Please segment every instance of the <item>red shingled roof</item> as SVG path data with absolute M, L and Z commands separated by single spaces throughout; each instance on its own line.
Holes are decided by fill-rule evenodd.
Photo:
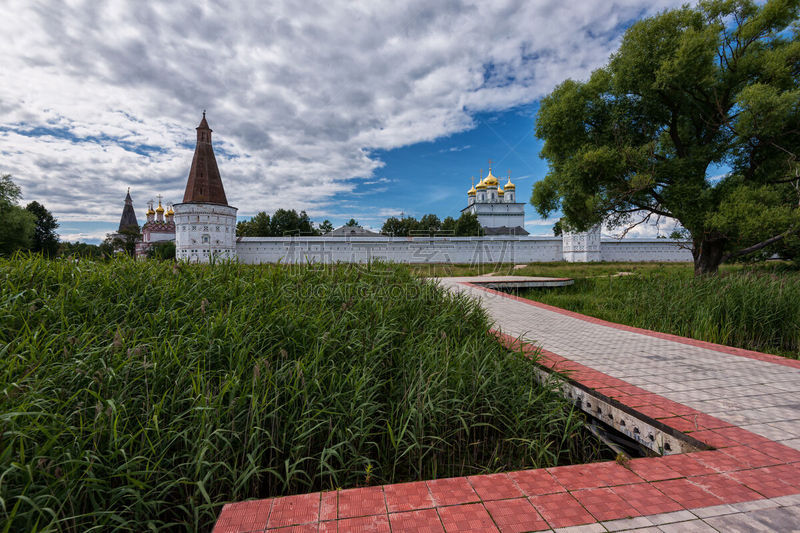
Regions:
M 204 114 L 202 120 L 197 129 L 197 142 L 183 199 L 183 203 L 211 203 L 227 205 L 227 201 L 213 149 L 211 139 L 211 131 Z

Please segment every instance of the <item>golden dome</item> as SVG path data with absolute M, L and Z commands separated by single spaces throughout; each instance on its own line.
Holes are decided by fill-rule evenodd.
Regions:
M 155 213 L 156 212 L 152 209 L 152 205 L 150 205 L 146 213 L 149 217 L 149 215 L 154 215 Z
M 498 195 L 500 196 L 504 196 L 504 191 L 501 187 L 498 191 Z
M 174 216 L 174 211 L 171 205 L 167 210 L 165 214 L 167 216 Z
M 482 180 L 475 186 L 476 190 L 481 190 L 486 189 L 486 184 L 485 186 L 484 180 Z
M 504 186 L 506 190 L 515 190 L 515 185 L 510 181 L 510 177 L 509 177 L 508 181 Z
M 476 195 L 477 190 L 476 192 L 474 181 L 474 176 L 472 179 L 472 184 L 471 188 L 468 192 L 468 196 L 472 196 Z
M 490 187 L 497 187 L 498 185 L 498 180 L 492 173 L 490 168 L 488 176 L 484 179 L 485 186 Z
M 159 201 L 159 204 L 157 208 L 156 207 L 156 212 L 161 213 L 162 213 L 165 211 L 161 204 L 161 201 Z

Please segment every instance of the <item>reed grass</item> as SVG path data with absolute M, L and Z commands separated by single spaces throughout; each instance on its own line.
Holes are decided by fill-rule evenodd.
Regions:
M 747 267 L 735 265 L 716 276 L 695 277 L 690 270 L 668 269 L 646 271 L 636 275 L 620 277 L 597 277 L 577 279 L 570 287 L 526 291 L 520 295 L 537 301 L 610 321 L 715 343 L 774 354 L 797 359 L 800 355 L 800 272 L 779 265 L 775 267 Z
M 299 268 L 229 264 L 194 266 L 120 260 L 109 263 L 79 262 L 20 256 L 0 262 L 0 525 L 1 531 L 208 531 L 224 502 L 312 491 L 587 461 L 598 457 L 598 444 L 583 432 L 583 419 L 554 389 L 536 383 L 532 361 L 499 345 L 487 332 L 488 316 L 471 301 L 413 277 L 407 268 L 375 264 L 361 267 Z

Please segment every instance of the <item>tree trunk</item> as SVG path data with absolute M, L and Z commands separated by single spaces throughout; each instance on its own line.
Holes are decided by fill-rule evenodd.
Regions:
M 694 270 L 695 276 L 717 273 L 719 265 L 721 264 L 724 254 L 724 239 L 707 239 L 705 240 L 696 240 L 692 251 L 694 260 Z

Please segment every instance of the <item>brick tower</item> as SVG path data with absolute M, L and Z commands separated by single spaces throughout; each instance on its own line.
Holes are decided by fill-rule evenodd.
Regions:
M 228 205 L 212 145 L 211 136 L 212 131 L 207 122 L 204 110 L 202 119 L 197 129 L 197 137 L 196 146 L 182 203 L 174 205 L 174 219 L 176 227 L 176 259 L 191 262 L 208 262 L 219 259 L 236 259 L 236 214 L 238 209 Z

